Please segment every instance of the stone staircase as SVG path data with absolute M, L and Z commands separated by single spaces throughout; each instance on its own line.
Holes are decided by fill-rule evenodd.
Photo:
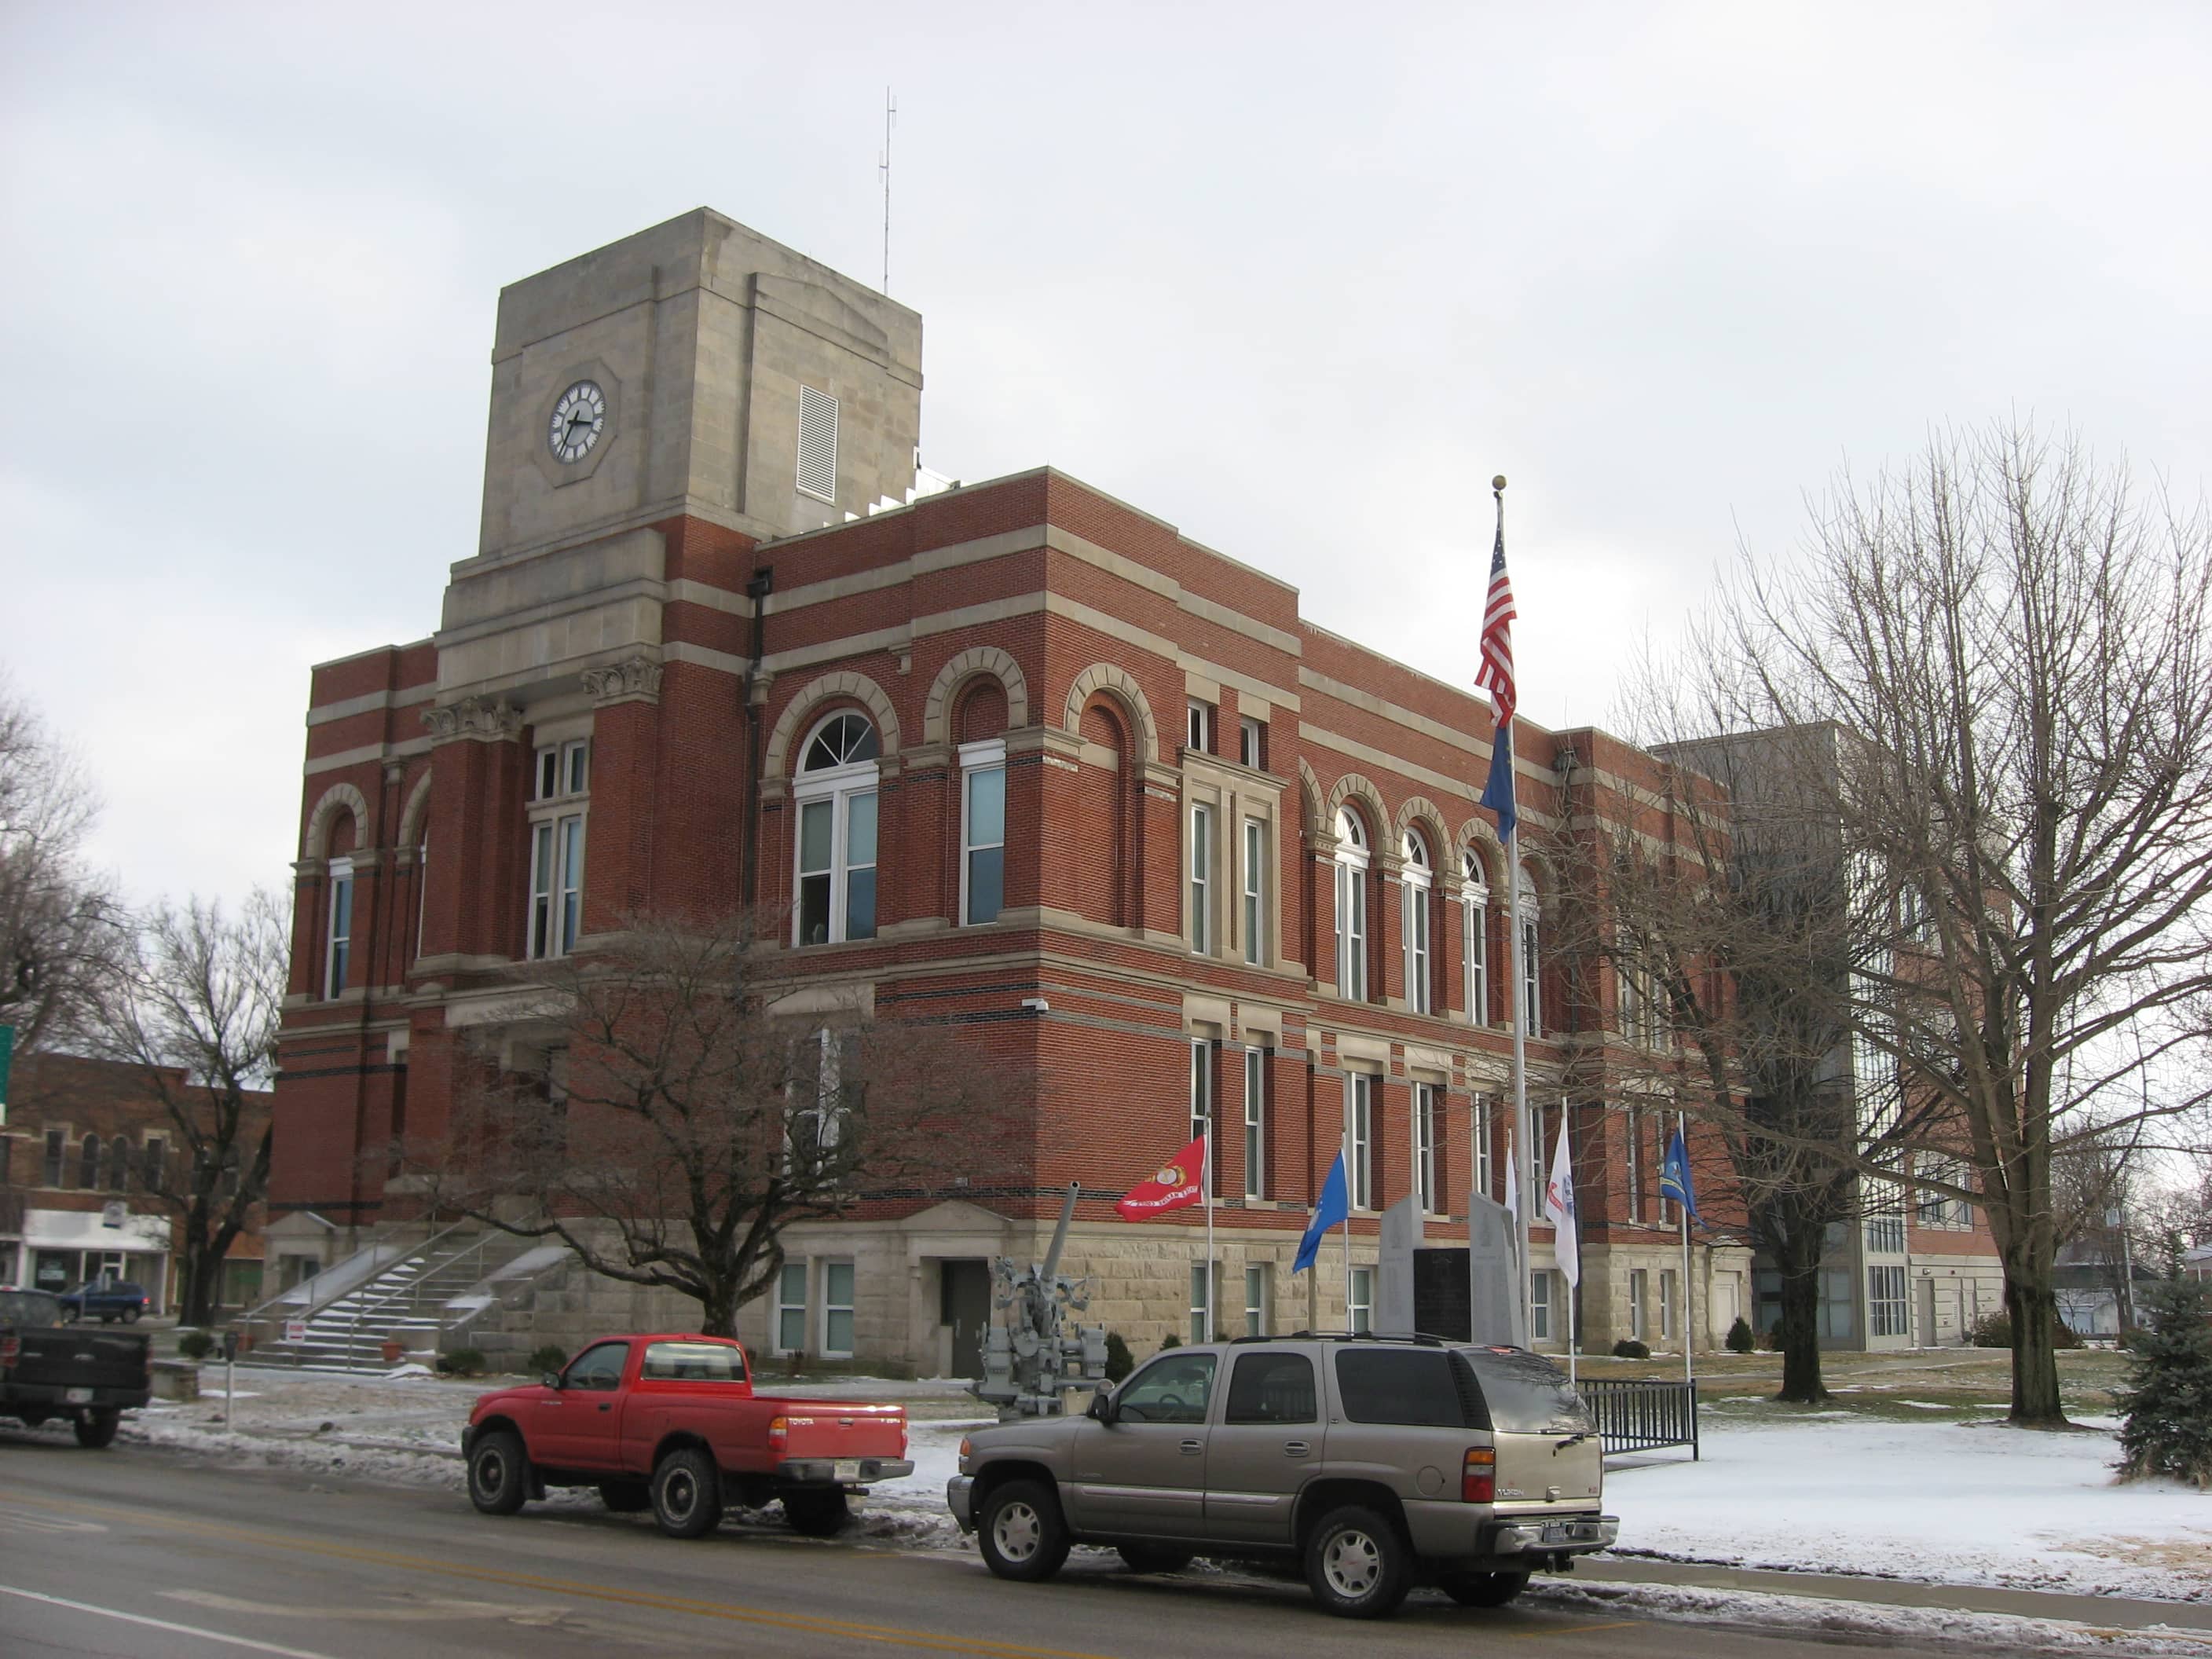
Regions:
M 331 1270 L 324 1276 L 347 1287 L 318 1302 L 290 1293 L 249 1316 L 256 1334 L 252 1348 L 240 1356 L 240 1364 L 324 1371 L 382 1374 L 398 1363 L 386 1358 L 386 1344 L 396 1342 L 407 1358 L 418 1360 L 468 1344 L 468 1334 L 479 1320 L 527 1291 L 535 1279 L 565 1267 L 568 1250 L 491 1230 L 458 1228 L 441 1232 L 410 1250 L 395 1254 L 388 1245 Z M 290 1328 L 304 1323 L 303 1334 L 289 1334 Z

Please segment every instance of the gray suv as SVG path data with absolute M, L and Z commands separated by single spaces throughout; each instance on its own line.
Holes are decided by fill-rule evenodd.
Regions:
M 1133 1571 L 1174 1571 L 1197 1555 L 1295 1561 L 1322 1607 L 1347 1618 L 1388 1615 L 1418 1583 L 1435 1583 L 1464 1606 L 1499 1607 L 1521 1593 L 1532 1570 L 1568 1571 L 1574 1557 L 1612 1544 L 1619 1522 L 1601 1513 L 1602 1446 L 1583 1402 L 1551 1361 L 1520 1348 L 1450 1345 L 1437 1340 L 1298 1336 L 1168 1349 L 1115 1389 L 1101 1389 L 1084 1417 L 1036 1418 L 977 1431 L 963 1441 L 947 1503 L 963 1529 L 977 1533 L 984 1561 L 999 1577 L 1038 1582 L 1056 1573 L 1075 1541 L 1116 1547 Z

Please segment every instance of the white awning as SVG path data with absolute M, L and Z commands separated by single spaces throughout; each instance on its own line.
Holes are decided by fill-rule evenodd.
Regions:
M 118 1250 L 143 1253 L 167 1253 L 170 1247 L 170 1224 L 167 1218 L 124 1212 L 117 1227 L 106 1225 L 106 1212 L 102 1210 L 66 1211 L 30 1208 L 24 1212 L 21 1241 L 31 1249 Z

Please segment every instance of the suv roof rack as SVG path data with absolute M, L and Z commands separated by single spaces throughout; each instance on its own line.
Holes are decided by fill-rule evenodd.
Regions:
M 1291 1340 L 1310 1340 L 1352 1342 L 1400 1343 L 1438 1347 L 1455 1346 L 1455 1340 L 1422 1333 L 1402 1334 L 1318 1333 L 1310 1330 L 1299 1330 L 1273 1336 L 1246 1336 L 1229 1340 L 1231 1346 Z

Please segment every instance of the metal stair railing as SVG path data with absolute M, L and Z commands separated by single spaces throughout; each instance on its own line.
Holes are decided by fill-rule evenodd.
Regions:
M 313 1288 L 342 1276 L 349 1266 L 382 1249 L 394 1236 L 409 1230 L 413 1224 L 396 1223 L 378 1230 L 364 1245 L 337 1263 L 276 1294 L 237 1316 L 237 1322 L 246 1328 L 262 1320 L 308 1319 L 336 1302 L 374 1283 L 386 1271 L 426 1251 L 441 1239 L 472 1224 L 466 1218 L 439 1231 L 419 1244 L 401 1250 L 384 1261 L 372 1261 L 362 1275 L 316 1295 Z M 293 1309 L 281 1314 L 270 1312 L 289 1301 Z M 311 1292 L 304 1300 L 292 1301 L 305 1289 Z
M 463 1291 L 481 1280 L 483 1262 L 494 1241 L 515 1239 L 515 1236 L 486 1224 L 489 1229 L 472 1246 L 434 1263 L 429 1263 L 407 1284 L 404 1295 L 380 1298 L 374 1310 L 374 1318 L 389 1319 L 404 1308 L 404 1316 L 421 1317 L 424 1285 L 443 1277 L 448 1281 L 439 1291 L 435 1303 L 441 1310 L 456 1294 L 448 1271 L 465 1263 L 469 1264 L 470 1274 L 459 1286 Z M 357 1296 L 345 1344 L 349 1357 L 359 1352 L 360 1328 L 365 1310 L 362 1299 Z M 404 1258 L 392 1263 L 393 1267 L 428 1256 L 434 1244 L 466 1224 L 463 1222 L 444 1231 Z M 369 1291 L 378 1281 L 373 1278 L 356 1288 Z M 437 1322 L 441 1330 L 445 1321 L 441 1316 Z
M 1700 1456 L 1696 1386 L 1691 1382 L 1656 1379 L 1584 1379 L 1576 1384 L 1598 1425 L 1606 1455 L 1674 1446 L 1687 1446 L 1695 1462 Z

